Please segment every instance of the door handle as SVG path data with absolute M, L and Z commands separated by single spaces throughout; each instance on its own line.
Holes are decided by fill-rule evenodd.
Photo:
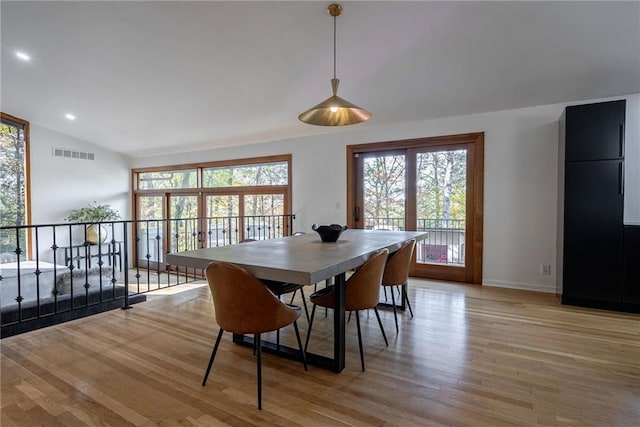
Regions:
M 624 157 L 625 134 L 625 125 L 624 123 L 619 125 L 619 157 Z
M 360 220 L 360 209 L 359 207 L 355 207 L 354 212 L 354 220 L 355 222 L 359 222 Z
M 618 193 L 622 195 L 624 194 L 624 162 L 620 162 L 619 165 L 619 188 Z

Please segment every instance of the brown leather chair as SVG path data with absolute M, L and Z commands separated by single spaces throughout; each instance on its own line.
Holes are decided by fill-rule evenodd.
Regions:
M 365 371 L 364 359 L 360 324 L 359 317 L 359 311 L 373 308 L 375 312 L 385 343 L 388 347 L 388 342 L 386 336 L 377 308 L 379 294 L 384 268 L 389 252 L 386 248 L 377 252 L 368 259 L 345 283 L 345 311 L 356 311 L 357 329 L 362 371 Z M 314 305 L 312 311 L 310 322 L 305 344 L 305 352 L 308 346 L 311 331 L 316 308 L 318 306 L 335 309 L 335 286 L 329 286 L 311 295 L 310 300 Z
M 382 282 L 383 289 L 387 287 L 391 287 L 392 307 L 393 307 L 396 331 L 399 332 L 398 323 L 397 312 L 393 287 L 397 287 L 402 290 L 401 297 L 406 303 L 413 319 L 413 312 L 407 294 L 407 284 L 412 257 L 416 242 L 414 238 L 404 243 L 400 249 L 389 256 L 384 271 Z
M 281 282 L 270 280 L 262 280 L 266 287 L 274 293 L 278 297 L 287 294 L 292 293 L 290 304 L 293 304 L 295 294 L 298 290 L 300 291 L 306 318 L 308 322 L 310 320 L 309 315 L 307 304 L 304 293 L 303 289 L 304 285 L 295 284 L 291 283 Z M 239 243 L 255 242 L 255 239 L 242 239 Z
M 257 354 L 257 378 L 258 408 L 262 410 L 262 371 L 260 334 L 276 330 L 293 323 L 294 328 L 301 354 L 301 358 L 306 372 L 307 368 L 305 353 L 302 346 L 297 323 L 301 311 L 299 307 L 291 307 L 283 303 L 271 292 L 264 285 L 261 281 L 242 268 L 234 264 L 222 262 L 213 262 L 206 268 L 206 275 L 212 295 L 214 304 L 216 321 L 220 328 L 202 383 L 204 387 L 213 364 L 223 332 L 227 331 L 236 334 L 254 334 L 254 344 Z

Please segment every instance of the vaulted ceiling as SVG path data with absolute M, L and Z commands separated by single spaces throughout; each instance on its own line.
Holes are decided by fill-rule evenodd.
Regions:
M 305 125 L 297 120 L 298 114 L 331 95 L 333 21 L 325 11 L 330 2 L 179 2 L 21 2 L 1 1 L 1 107 L 3 111 L 57 131 L 130 156 L 137 156 L 269 141 L 341 130 Z M 371 121 L 355 126 L 378 126 L 449 116 L 611 96 L 640 92 L 640 2 L 342 2 L 343 14 L 337 20 L 337 69 L 342 97 L 374 113 Z M 14 55 L 19 50 L 32 58 L 23 62 Z M 76 121 L 65 120 L 66 112 L 76 114 Z

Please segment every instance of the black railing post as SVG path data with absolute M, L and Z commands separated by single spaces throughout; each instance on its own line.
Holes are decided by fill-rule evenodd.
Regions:
M 124 253 L 124 306 L 121 308 L 124 310 L 131 308 L 129 304 L 129 288 L 128 290 L 129 282 L 129 248 L 127 228 L 127 223 L 123 221 L 123 247 L 125 248 Z

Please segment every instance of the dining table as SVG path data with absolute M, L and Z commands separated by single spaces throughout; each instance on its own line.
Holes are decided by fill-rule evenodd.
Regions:
M 306 285 L 311 285 L 332 279 L 335 286 L 335 306 L 333 322 L 334 341 L 333 357 L 307 352 L 307 360 L 309 364 L 339 372 L 345 368 L 345 292 L 346 273 L 359 267 L 376 251 L 386 248 L 392 253 L 400 248 L 405 241 L 412 239 L 421 240 L 427 238 L 427 232 L 419 231 L 391 231 L 347 229 L 336 242 L 323 242 L 317 234 L 311 233 L 216 247 L 199 249 L 167 254 L 166 261 L 171 266 L 204 269 L 213 261 L 229 262 L 240 266 L 259 279 Z M 300 359 L 300 350 L 277 343 L 262 342 L 265 351 L 294 359 Z M 238 344 L 253 346 L 252 337 L 234 334 L 233 341 Z

